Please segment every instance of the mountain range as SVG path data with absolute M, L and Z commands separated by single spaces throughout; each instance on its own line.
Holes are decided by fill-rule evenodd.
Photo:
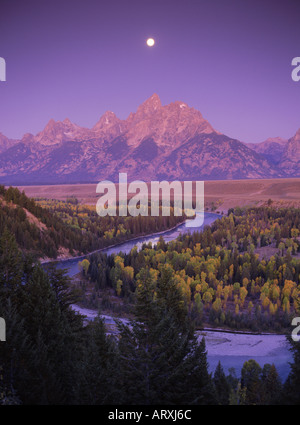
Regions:
M 44 130 L 35 135 L 26 133 L 21 140 L 9 139 L 0 133 L 0 184 L 50 184 L 98 182 L 102 180 L 118 181 L 119 172 L 128 172 L 128 179 L 155 180 L 216 180 L 262 178 L 300 177 L 300 129 L 291 139 L 271 138 L 261 143 L 245 143 L 227 136 L 214 129 L 209 122 L 205 120 L 199 111 L 179 101 L 163 106 L 158 95 L 154 94 L 137 108 L 136 112 L 130 114 L 126 120 L 120 120 L 113 112 L 107 111 L 91 129 L 80 127 L 69 120 L 59 121 L 50 120 Z

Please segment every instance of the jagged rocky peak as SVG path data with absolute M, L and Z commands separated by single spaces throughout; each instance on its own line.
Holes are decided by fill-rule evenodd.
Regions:
M 299 141 L 300 139 L 300 128 L 299 128 L 294 137 L 294 140 Z
M 73 126 L 74 125 L 70 120 L 69 118 L 65 118 L 63 122 L 63 124 L 70 126 L 71 124 Z
M 69 118 L 66 118 L 62 121 L 55 121 L 54 119 L 50 119 L 50 120 L 45 127 L 43 131 L 44 132 L 51 131 L 64 128 L 70 128 L 77 127 L 76 125 L 71 122 Z
M 54 128 L 56 124 L 56 122 L 52 117 L 46 125 L 43 131 L 45 131 L 50 130 Z
M 43 131 L 40 132 L 36 135 L 35 140 L 43 145 L 54 145 L 59 143 L 73 138 L 77 136 L 82 130 L 81 128 L 74 124 L 67 118 L 63 121 L 56 121 L 52 119 L 48 122 Z
M 59 131 L 59 130 L 69 128 L 74 126 L 68 118 L 67 118 L 63 121 L 55 121 L 54 119 L 50 119 L 50 120 L 45 127 L 39 134 L 48 134 Z
M 34 135 L 30 133 L 25 133 L 22 139 L 23 144 L 24 143 L 31 143 L 35 141 Z
M 158 112 L 162 107 L 161 101 L 158 95 L 154 94 L 139 106 L 136 113 L 131 113 L 128 118 L 127 121 L 131 122 L 132 121 L 136 121 L 145 119 L 150 116 L 154 113 Z
M 0 140 L 8 140 L 8 139 L 4 134 L 0 132 Z
M 120 120 L 115 114 L 115 113 L 110 111 L 106 111 L 101 117 L 98 122 L 97 122 L 93 128 L 93 130 L 102 130 L 106 128 L 110 127 L 116 124 L 119 124 Z
M 162 106 L 160 98 L 155 92 L 154 94 L 139 106 L 138 110 L 142 110 L 146 112 L 148 112 L 146 111 L 152 112 L 158 109 Z

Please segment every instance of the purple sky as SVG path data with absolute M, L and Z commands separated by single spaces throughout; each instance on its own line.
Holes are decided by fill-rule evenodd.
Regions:
M 38 133 L 50 119 L 61 120 L 67 117 L 81 126 L 92 127 L 106 110 L 112 110 L 121 118 L 125 118 L 155 92 L 160 96 L 163 105 L 178 99 L 200 110 L 205 118 L 219 131 L 243 141 L 256 142 L 275 136 L 290 138 L 300 126 L 300 84 L 291 80 L 291 62 L 293 57 L 300 56 L 299 28 L 300 0 L 271 1 L 267 0 L 78 0 L 0 0 L 0 57 L 5 57 L 7 64 L 7 83 L 0 82 L 0 131 L 8 137 L 19 138 L 26 132 Z M 150 35 L 156 39 L 156 45 L 151 49 L 144 42 Z

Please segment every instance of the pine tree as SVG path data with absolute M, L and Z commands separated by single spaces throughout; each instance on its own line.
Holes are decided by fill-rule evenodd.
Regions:
M 6 319 L 6 343 L 0 343 L 0 367 L 2 368 L 1 377 L 1 384 L 4 391 L 2 403 L 6 403 L 6 397 L 12 398 L 19 401 L 17 404 L 21 404 L 22 400 L 21 394 L 23 389 L 28 389 L 30 384 L 30 377 L 29 366 L 30 360 L 33 355 L 32 347 L 29 343 L 29 339 L 24 325 L 24 321 L 18 312 L 16 306 L 13 306 L 10 299 L 5 300 L 7 301 L 2 300 L 0 304 L 0 316 Z
M 136 289 L 135 294 L 137 301 L 134 308 L 134 312 L 136 316 L 142 321 L 147 319 L 151 313 L 152 303 L 155 297 L 156 284 L 151 275 L 149 268 L 144 268 L 140 270 L 137 276 L 137 285 Z
M 10 233 L 7 229 L 5 229 L 0 239 L 0 297 L 2 292 L 7 297 L 13 296 L 13 294 L 21 284 L 21 281 L 23 273 L 23 268 L 24 266 L 21 252 L 18 248 L 14 235 Z
M 179 301 L 178 294 L 173 298 L 169 291 L 167 279 L 165 274 L 157 295 L 157 299 L 153 299 L 152 286 L 145 273 L 146 280 L 142 290 L 137 292 L 136 307 L 136 319 L 128 326 L 118 322 L 120 336 L 119 343 L 119 358 L 120 368 L 119 372 L 120 392 L 122 399 L 121 404 L 208 404 L 214 401 L 212 382 L 209 374 L 204 340 L 200 345 L 192 333 L 190 326 L 179 325 L 178 304 L 175 309 L 170 303 L 171 298 Z M 169 285 L 175 290 L 173 283 Z
M 74 399 L 74 380 L 76 380 L 77 368 L 80 352 L 80 343 L 81 333 L 73 324 L 69 317 L 62 309 L 46 273 L 38 266 L 36 266 L 30 278 L 22 288 L 22 304 L 20 307 L 20 313 L 24 320 L 24 325 L 29 337 L 29 342 L 32 346 L 34 351 L 31 367 L 33 371 L 32 381 L 30 386 L 30 390 L 23 394 L 24 402 L 29 403 L 37 403 L 48 404 L 70 402 Z
M 282 384 L 277 371 L 275 365 L 265 364 L 263 368 L 262 375 L 262 381 L 263 403 L 265 405 L 275 405 L 279 403 L 279 397 L 281 393 L 282 388 Z
M 119 402 L 117 375 L 118 366 L 116 352 L 116 345 L 113 338 L 107 335 L 104 323 L 102 319 L 96 318 L 86 329 L 85 335 L 83 340 L 84 348 L 83 354 L 80 366 L 80 375 L 78 380 L 75 384 L 77 388 L 77 402 L 80 404 L 99 405 L 115 403 Z
M 67 269 L 58 269 L 52 263 L 47 269 L 47 273 L 50 285 L 55 294 L 57 300 L 60 306 L 61 311 L 68 318 L 68 323 L 72 323 L 72 327 L 74 331 L 82 327 L 82 317 L 75 312 L 71 307 L 74 303 L 78 302 L 78 296 L 75 291 L 71 286 L 71 280 L 67 274 Z
M 300 342 L 295 342 L 288 336 L 288 340 L 290 344 L 290 349 L 293 354 L 293 363 L 291 363 L 291 371 L 289 375 L 287 380 L 284 385 L 282 397 L 285 404 L 290 405 L 300 405 Z
M 252 405 L 261 404 L 263 395 L 262 392 L 262 386 L 261 379 L 262 369 L 256 361 L 251 359 L 251 360 L 245 362 L 242 369 L 241 374 L 241 379 L 242 389 L 246 389 L 246 403 Z
M 174 271 L 170 265 L 163 265 L 160 269 L 160 277 L 157 284 L 157 301 L 159 306 L 163 309 L 167 309 L 167 311 L 171 313 L 173 317 L 177 322 L 178 326 L 182 327 L 183 329 L 190 324 L 187 320 L 187 315 L 188 311 L 184 301 L 182 295 L 179 290 L 174 279 Z
M 224 371 L 222 367 L 221 362 L 219 362 L 216 369 L 214 374 L 213 381 L 216 392 L 218 403 L 218 404 L 223 405 L 228 405 L 229 403 L 230 391 L 230 387 L 226 378 Z

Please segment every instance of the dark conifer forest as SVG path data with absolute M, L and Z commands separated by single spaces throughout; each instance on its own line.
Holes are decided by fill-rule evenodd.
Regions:
M 38 202 L 26 196 L 24 192 L 20 192 L 17 188 L 0 186 L 0 235 L 6 227 L 15 237 L 20 248 L 30 253 L 37 258 L 46 257 L 52 259 L 56 259 L 61 250 L 66 250 L 70 256 L 84 254 L 143 235 L 161 231 L 176 226 L 184 220 L 184 216 L 175 217 L 173 213 L 169 216 L 147 217 L 132 217 L 108 216 L 100 218 L 97 214 L 94 206 L 79 205 L 77 200 L 71 197 L 64 202 L 39 200 Z

